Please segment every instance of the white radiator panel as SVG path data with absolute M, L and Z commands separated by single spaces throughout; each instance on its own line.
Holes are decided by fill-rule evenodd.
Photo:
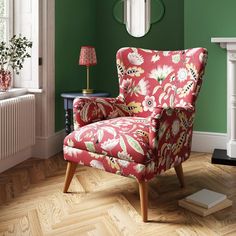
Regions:
M 29 95 L 25 95 L 13 98 L 2 100 L 0 100 L 0 160 L 5 159 L 28 147 L 32 146 L 35 142 L 35 96 L 30 94 Z

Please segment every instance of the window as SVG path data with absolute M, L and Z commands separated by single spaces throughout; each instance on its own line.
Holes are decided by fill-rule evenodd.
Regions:
M 0 0 L 0 41 L 8 41 L 14 34 L 18 35 L 20 34 L 26 37 L 33 42 L 33 46 L 30 52 L 31 58 L 26 60 L 21 71 L 19 75 L 14 75 L 13 83 L 13 87 L 18 87 L 32 89 L 39 89 L 39 68 L 38 64 L 39 52 L 39 0 Z
M 13 9 L 12 0 L 0 0 L 0 42 L 3 41 L 8 41 L 8 39 L 12 36 L 13 26 Z

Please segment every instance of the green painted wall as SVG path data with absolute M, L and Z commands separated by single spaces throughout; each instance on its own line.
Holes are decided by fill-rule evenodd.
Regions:
M 129 46 L 163 50 L 180 49 L 184 48 L 184 0 L 172 1 L 174 0 L 164 0 L 166 11 L 165 15 L 161 22 L 152 25 L 149 33 L 145 36 L 141 38 L 135 38 L 129 35 L 126 31 L 125 26 L 117 22 L 112 15 L 112 10 L 114 5 L 117 0 L 100 0 L 95 3 L 95 0 L 71 0 L 69 5 L 66 1 L 58 0 L 56 2 L 56 125 L 55 127 L 56 131 L 63 129 L 64 125 L 64 119 L 63 102 L 59 95 L 63 91 L 79 90 L 85 86 L 85 79 L 86 77 L 85 68 L 77 65 L 76 62 L 79 52 L 80 46 L 87 44 L 95 45 L 97 54 L 98 62 L 96 66 L 91 67 L 91 87 L 108 92 L 113 96 L 118 95 L 118 80 L 116 68 L 116 61 L 115 56 L 117 51 L 120 47 Z
M 201 131 L 218 132 L 226 132 L 226 50 L 222 49 L 217 45 L 210 42 L 212 37 L 236 37 L 236 26 L 235 28 L 236 16 L 235 12 L 236 6 L 236 0 L 230 0 L 224 1 L 220 0 L 184 0 L 184 44 L 185 48 L 199 46 L 207 47 L 209 54 L 209 58 L 202 90 L 199 97 L 197 107 L 197 115 L 195 125 L 195 130 Z
M 86 86 L 86 68 L 78 65 L 77 63 L 80 51 L 80 47 L 83 45 L 95 45 L 95 18 L 96 6 L 94 3 L 95 0 L 73 0 L 69 1 L 61 0 L 55 0 L 56 6 L 55 23 L 56 27 L 55 34 L 55 89 L 56 93 L 55 112 L 55 130 L 58 131 L 64 128 L 64 119 L 63 100 L 60 96 L 61 93 L 67 91 L 76 91 L 80 90 Z M 92 72 L 90 76 L 93 76 Z

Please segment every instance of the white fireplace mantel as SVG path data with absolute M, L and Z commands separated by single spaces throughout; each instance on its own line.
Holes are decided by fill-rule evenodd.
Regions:
M 231 158 L 236 158 L 236 38 L 232 37 L 225 37 L 227 38 L 219 37 L 213 37 L 215 38 L 211 38 L 211 42 L 214 43 L 219 43 L 221 48 L 225 48 L 227 51 L 227 155 Z

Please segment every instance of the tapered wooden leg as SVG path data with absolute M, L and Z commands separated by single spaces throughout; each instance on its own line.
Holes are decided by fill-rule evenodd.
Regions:
M 69 187 L 74 174 L 77 166 L 77 163 L 73 162 L 68 162 L 67 167 L 64 186 L 63 192 L 65 193 L 67 192 Z
M 140 181 L 139 184 L 139 188 L 140 200 L 141 210 L 142 218 L 144 222 L 147 222 L 148 214 L 148 187 L 147 182 L 143 181 Z
M 179 165 L 174 167 L 175 169 L 176 174 L 179 180 L 181 188 L 184 188 L 185 186 L 184 178 L 182 164 L 181 162 Z

